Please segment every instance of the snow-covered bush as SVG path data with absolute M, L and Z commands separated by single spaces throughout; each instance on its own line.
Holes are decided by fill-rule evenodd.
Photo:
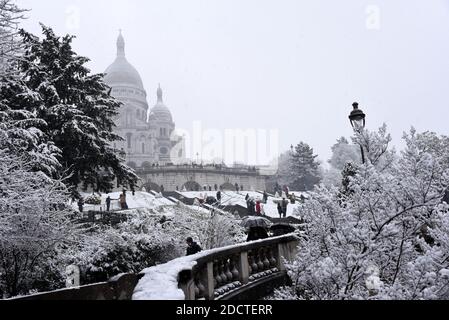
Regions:
M 91 195 L 87 197 L 86 198 L 84 201 L 85 204 L 94 205 L 101 205 L 101 203 L 102 201 L 100 196 L 96 195 Z
M 349 175 L 347 189 L 320 187 L 314 192 L 310 200 L 303 205 L 298 213 L 305 220 L 306 238 L 301 245 L 296 260 L 287 267 L 294 284 L 295 298 L 306 299 L 435 299 L 447 297 L 449 282 L 448 276 L 449 262 L 449 207 L 441 201 L 449 182 L 449 173 L 447 163 L 448 150 L 435 149 L 436 143 L 425 134 L 418 134 L 413 130 L 404 136 L 407 148 L 397 157 L 387 149 L 388 137 L 384 128 L 378 133 L 361 132 L 355 139 L 364 146 L 368 160 L 366 165 L 358 167 L 354 176 Z M 292 287 L 278 292 L 277 296 L 291 297 Z M 439 140 L 448 139 L 440 136 Z
M 164 236 L 159 230 L 152 230 L 147 233 L 129 229 L 130 225 L 126 223 L 117 228 L 103 227 L 94 231 L 90 234 L 86 235 L 82 244 L 72 256 L 71 263 L 80 267 L 82 278 L 82 283 L 87 284 L 105 281 L 116 275 L 123 273 L 138 273 L 146 268 L 175 258 L 172 254 L 174 245 L 172 241 Z
M 180 205 L 163 207 L 155 209 L 139 209 L 130 211 L 128 220 L 114 227 L 104 226 L 86 232 L 80 240 L 79 245 L 59 253 L 65 258 L 67 265 L 72 264 L 79 266 L 82 273 L 82 283 L 87 284 L 107 280 L 120 273 L 138 273 L 149 267 L 167 262 L 186 254 L 186 237 L 194 237 L 204 249 L 216 248 L 241 242 L 245 240 L 244 233 L 237 220 L 231 215 L 216 214 L 212 216 L 209 212 Z
M 169 234 L 178 235 L 179 242 L 178 245 L 182 247 L 182 254 L 185 254 L 185 241 L 188 237 L 192 237 L 201 245 L 203 249 L 210 249 L 217 248 L 242 242 L 246 240 L 243 228 L 239 225 L 239 221 L 231 214 L 227 213 L 214 213 L 204 210 L 197 209 L 180 204 L 179 206 L 174 209 L 174 215 L 169 217 L 168 221 L 162 226 Z

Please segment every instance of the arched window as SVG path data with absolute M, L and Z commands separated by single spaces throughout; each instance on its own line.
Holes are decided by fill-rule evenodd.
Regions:
M 142 154 L 145 154 L 145 144 L 146 143 L 142 142 Z
M 132 125 L 132 116 L 131 111 L 127 111 L 126 114 L 126 125 L 128 126 Z
M 127 141 L 128 149 L 131 149 L 132 147 L 132 133 L 127 133 Z

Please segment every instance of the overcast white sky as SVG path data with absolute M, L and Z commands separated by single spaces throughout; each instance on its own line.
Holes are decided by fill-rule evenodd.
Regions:
M 92 59 L 90 66 L 94 72 L 103 72 L 115 58 L 118 29 L 122 29 L 126 40 L 128 60 L 140 71 L 151 105 L 155 104 L 157 83 L 161 83 L 165 93 L 165 101 L 171 110 L 178 128 L 192 129 L 192 121 L 201 120 L 205 128 L 227 129 L 231 128 L 280 129 L 281 149 L 288 149 L 292 143 L 304 141 L 310 144 L 324 161 L 330 157 L 330 148 L 338 137 L 352 135 L 348 117 L 353 102 L 358 101 L 367 115 L 368 127 L 374 129 L 386 122 L 398 147 L 403 132 L 413 125 L 420 131 L 430 130 L 449 135 L 449 0 L 346 0 L 340 1 L 324 0 L 166 0 L 162 1 L 122 0 L 16 0 L 20 6 L 32 9 L 24 26 L 28 31 L 39 33 L 38 21 L 51 26 L 60 34 L 76 34 L 74 46 L 78 53 Z

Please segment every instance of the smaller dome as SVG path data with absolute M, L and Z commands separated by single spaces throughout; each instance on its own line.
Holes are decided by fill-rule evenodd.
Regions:
M 152 108 L 150 112 L 149 119 L 151 121 L 163 121 L 172 123 L 173 119 L 170 110 L 165 105 L 163 102 L 163 93 L 161 87 L 159 86 L 157 93 L 158 100 L 156 105 Z

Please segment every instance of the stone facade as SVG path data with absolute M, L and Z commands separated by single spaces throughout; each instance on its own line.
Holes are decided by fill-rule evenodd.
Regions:
M 215 191 L 215 184 L 219 188 L 226 190 L 235 190 L 236 184 L 245 190 L 264 191 L 266 187 L 267 176 L 262 175 L 255 171 L 229 168 L 203 167 L 171 166 L 166 167 L 154 168 L 142 168 L 137 171 L 138 175 L 142 179 L 140 187 L 145 187 L 146 191 L 153 190 L 159 192 L 162 185 L 165 191 L 180 191 L 184 190 L 191 191 L 200 191 L 210 187 Z

